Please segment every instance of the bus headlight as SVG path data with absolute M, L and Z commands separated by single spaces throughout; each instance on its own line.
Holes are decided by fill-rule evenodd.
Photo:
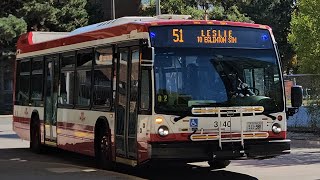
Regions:
M 279 134 L 282 130 L 280 124 L 276 123 L 272 125 L 272 130 L 275 134 Z
M 158 129 L 158 134 L 163 137 L 167 136 L 169 134 L 169 130 L 167 126 L 160 126 Z

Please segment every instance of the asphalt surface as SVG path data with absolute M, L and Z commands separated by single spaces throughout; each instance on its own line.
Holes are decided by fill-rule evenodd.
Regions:
M 227 168 L 220 170 L 210 170 L 206 162 L 198 162 L 182 166 L 177 166 L 173 164 L 167 164 L 154 168 L 148 168 L 136 169 L 126 166 L 118 166 L 116 170 L 112 171 L 101 170 L 96 168 L 94 158 L 52 148 L 46 148 L 45 154 L 38 154 L 32 153 L 29 149 L 29 142 L 23 141 L 12 131 L 11 116 L 0 118 L 0 180 L 30 179 L 35 180 L 50 180 L 65 179 L 69 180 L 98 179 L 160 179 L 185 179 L 218 180 L 222 179 L 245 180 L 254 180 L 258 179 L 269 180 L 285 179 L 292 180 L 320 180 L 320 138 L 316 135 L 305 133 L 289 133 L 287 137 L 292 139 L 292 153 L 271 159 L 261 160 L 243 160 L 233 161 Z

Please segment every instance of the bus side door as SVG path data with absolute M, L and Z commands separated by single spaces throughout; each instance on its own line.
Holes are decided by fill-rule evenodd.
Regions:
M 128 47 L 118 48 L 117 69 L 117 84 L 116 88 L 117 93 L 116 106 L 116 127 L 115 131 L 116 135 L 115 141 L 116 147 L 116 157 L 122 157 L 128 159 L 137 159 L 137 130 L 138 90 L 139 64 L 139 46 L 134 46 L 132 47 Z
M 57 96 L 59 72 L 59 56 L 57 55 L 54 55 L 50 56 L 46 56 L 45 59 L 45 84 L 44 93 L 45 109 L 44 118 L 45 140 L 45 144 L 56 146 L 57 138 L 57 132 L 56 134 L 57 126 Z

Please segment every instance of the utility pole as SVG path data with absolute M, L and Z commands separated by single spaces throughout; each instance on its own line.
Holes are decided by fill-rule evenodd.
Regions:
M 160 4 L 160 0 L 156 0 L 156 15 L 161 15 L 161 9 Z
M 115 0 L 111 0 L 111 18 L 114 19 L 115 19 Z

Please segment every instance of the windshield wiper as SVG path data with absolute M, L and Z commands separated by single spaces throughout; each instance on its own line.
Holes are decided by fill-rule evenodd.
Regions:
M 188 116 L 190 114 L 185 114 L 174 118 L 174 122 L 176 122 Z
M 262 112 L 262 114 L 272 119 L 272 120 L 276 120 L 276 117 L 267 112 Z

